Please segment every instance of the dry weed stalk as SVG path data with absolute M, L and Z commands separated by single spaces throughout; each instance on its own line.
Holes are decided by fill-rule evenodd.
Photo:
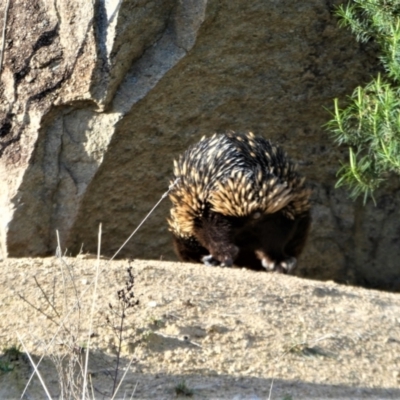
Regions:
M 127 311 L 139 304 L 139 300 L 136 299 L 133 291 L 134 285 L 134 277 L 132 271 L 132 265 L 127 268 L 127 279 L 123 289 L 118 290 L 117 295 L 117 306 L 113 305 L 109 302 L 109 315 L 106 315 L 106 322 L 112 329 L 117 337 L 118 348 L 116 355 L 116 365 L 114 373 L 113 386 L 111 395 L 114 396 L 116 393 L 121 355 L 122 346 L 124 338 L 123 335 L 125 321 L 127 317 Z
M 161 197 L 137 227 L 104 266 L 100 269 L 100 251 L 101 225 L 99 231 L 99 238 L 97 260 L 97 268 L 95 281 L 90 283 L 84 291 L 79 294 L 74 282 L 72 270 L 62 255 L 59 237 L 57 232 L 58 245 L 56 255 L 60 261 L 64 287 L 64 300 L 63 311 L 59 312 L 56 306 L 54 292 L 52 301 L 45 292 L 37 280 L 34 281 L 55 315 L 50 315 L 41 308 L 36 306 L 21 294 L 18 296 L 36 310 L 45 316 L 58 327 L 49 342 L 44 346 L 43 353 L 36 365 L 24 345 L 24 348 L 35 370 L 30 377 L 21 396 L 22 400 L 35 373 L 37 374 L 50 400 L 51 398 L 39 373 L 39 366 L 44 357 L 54 346 L 56 337 L 63 335 L 63 344 L 67 350 L 66 355 L 53 358 L 59 375 L 61 394 L 61 398 L 78 399 L 94 398 L 93 387 L 88 388 L 87 377 L 91 333 L 89 329 L 86 349 L 79 344 L 79 339 L 81 335 L 81 297 L 95 284 L 90 318 L 90 327 L 92 323 L 98 276 L 107 268 L 109 263 L 113 260 L 136 233 L 173 188 L 179 180 L 176 180 Z M 119 367 L 122 343 L 122 331 L 127 309 L 131 308 L 137 304 L 132 291 L 134 280 L 130 270 L 126 287 L 118 292 L 119 303 L 122 309 L 120 325 L 118 329 L 119 335 L 119 345 L 111 399 L 114 399 L 135 357 L 131 358 L 122 377 L 118 382 Z M 73 286 L 75 297 L 72 305 L 68 303 L 66 295 L 66 286 L 69 280 Z M 77 324 L 72 324 L 73 319 L 71 315 L 76 309 L 78 313 Z M 84 361 L 82 356 L 84 351 L 86 356 Z M 17 334 L 22 344 L 22 338 Z
M 50 343 L 44 343 L 44 347 L 48 349 L 49 358 L 53 361 L 57 373 L 61 399 L 80 399 L 84 392 L 87 399 L 89 393 L 86 380 L 87 372 L 87 362 L 85 362 L 85 353 L 88 358 L 89 346 L 83 341 L 87 334 L 87 330 L 83 327 L 83 315 L 82 310 L 83 306 L 80 300 L 80 294 L 75 284 L 76 278 L 74 275 L 72 265 L 68 264 L 61 255 L 60 251 L 57 251 L 60 264 L 61 283 L 55 278 L 54 283 L 55 289 L 52 297 L 47 293 L 38 279 L 34 277 L 35 284 L 44 301 L 44 305 L 36 305 L 23 294 L 18 293 L 19 297 L 31 307 L 43 315 L 52 323 L 57 327 L 58 341 Z M 42 356 L 36 366 L 34 371 L 38 374 L 38 366 L 44 356 Z M 70 299 L 68 295 L 71 291 L 75 294 Z M 69 313 L 69 317 L 65 318 L 65 313 Z M 34 365 L 32 359 L 28 353 L 32 365 Z M 73 312 L 68 311 L 73 305 Z M 56 295 L 61 293 L 61 297 Z M 47 307 L 51 311 L 46 311 Z

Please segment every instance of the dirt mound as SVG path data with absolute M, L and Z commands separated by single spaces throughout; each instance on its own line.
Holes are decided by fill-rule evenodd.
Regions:
M 124 373 L 128 363 L 132 361 L 118 395 L 144 399 L 174 398 L 179 395 L 202 399 L 395 399 L 400 398 L 400 295 L 302 279 L 277 274 L 156 261 L 135 261 L 131 263 L 135 280 L 133 291 L 140 303 L 127 309 L 123 328 L 119 378 Z M 0 348 L 9 349 L 18 344 L 17 333 L 21 336 L 35 362 L 45 355 L 39 369 L 53 398 L 60 395 L 60 378 L 54 364 L 68 348 L 68 335 L 74 336 L 83 354 L 90 345 L 89 370 L 95 398 L 101 398 L 112 390 L 119 341 L 117 337 L 119 323 L 117 291 L 126 287 L 128 261 L 101 261 L 100 266 L 103 270 L 98 281 L 95 297 L 92 330 L 90 324 L 96 261 L 82 258 L 61 260 L 49 259 L 10 259 L 0 262 Z M 19 398 L 32 370 L 26 356 L 22 354 L 11 362 L 0 357 L 0 398 Z M 46 397 L 36 377 L 27 389 L 27 396 L 33 400 Z M 47 352 L 44 347 L 55 337 Z M 79 296 L 79 306 L 71 312 Z

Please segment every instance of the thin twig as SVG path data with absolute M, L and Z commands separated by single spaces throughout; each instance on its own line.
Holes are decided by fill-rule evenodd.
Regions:
M 39 372 L 38 368 L 38 364 L 36 365 L 30 355 L 30 354 L 27 349 L 18 332 L 17 331 L 17 336 L 23 347 L 25 352 L 27 355 L 34 369 L 34 372 L 37 374 L 40 381 L 46 394 L 50 400 L 52 399 L 52 398 Z
M 78 292 L 77 288 L 75 284 L 75 281 L 69 267 L 68 263 L 66 263 L 62 255 L 61 248 L 59 233 L 58 229 L 57 231 L 56 229 L 57 242 L 57 246 L 56 253 L 57 257 L 66 268 L 70 277 L 70 279 L 73 285 L 75 293 L 76 298 L 78 298 Z
M 133 355 L 128 364 L 128 365 L 125 369 L 125 371 L 119 382 L 117 387 L 115 391 L 115 392 L 112 397 L 111 400 L 114 400 L 118 392 L 120 387 L 126 376 L 126 375 L 130 368 L 133 362 L 135 356 Z M 137 384 L 136 384 L 135 389 L 136 391 L 136 388 Z
M 24 301 L 34 309 L 39 312 L 56 325 L 59 326 L 61 325 L 49 315 L 44 312 L 44 311 L 37 307 L 27 299 L 19 293 L 17 293 L 17 295 L 20 299 Z
M 28 387 L 34 376 L 34 374 L 33 372 L 30 376 L 20 397 L 20 400 L 24 399 L 26 397 L 24 397 Z M 43 359 L 45 354 L 43 354 L 40 358 L 37 364 L 37 368 L 38 367 Z
M 52 296 L 52 301 L 55 305 L 56 301 L 56 282 L 57 280 L 55 275 L 53 279 Z
M 138 304 L 138 302 L 133 300 L 134 296 L 134 292 L 132 290 L 134 286 L 134 278 L 132 274 L 132 267 L 130 266 L 127 270 L 128 275 L 127 279 L 125 283 L 125 287 L 117 292 L 118 296 L 118 307 L 114 308 L 111 304 L 109 304 L 110 310 L 114 316 L 119 317 L 119 327 L 116 327 L 114 321 L 110 322 L 109 318 L 107 316 L 107 322 L 112 326 L 114 331 L 117 336 L 118 340 L 118 348 L 116 352 L 116 366 L 114 370 L 113 389 L 112 387 L 111 396 L 113 396 L 118 382 L 119 367 L 121 359 L 121 354 L 123 339 L 123 329 L 126 316 L 127 310 L 134 306 Z M 118 308 L 118 312 L 114 310 Z
M 63 284 L 64 301 L 63 310 L 63 314 L 64 314 L 67 307 L 67 298 L 65 294 L 67 293 L 66 288 L 66 281 L 63 267 L 61 262 L 61 272 Z M 62 257 L 62 253 L 60 244 L 60 240 L 58 230 L 56 230 L 57 242 L 58 244 L 56 250 L 56 257 L 59 259 L 63 258 Z
M 122 335 L 123 327 L 125 316 L 125 305 L 123 302 L 122 307 L 122 312 L 120 321 L 120 325 L 118 329 L 119 334 L 118 341 L 118 346 L 116 364 L 114 376 L 113 386 L 112 391 L 112 395 L 114 395 L 115 390 L 118 378 L 119 367 L 120 361 L 120 357 L 122 346 Z
M 0 57 L 0 75 L 1 77 L 3 61 L 4 57 L 5 45 L 6 33 L 6 29 L 10 0 L 7 0 L 4 11 L 3 22 L 2 37 L 2 41 Z
M 85 398 L 86 389 L 87 381 L 86 382 L 87 377 L 88 363 L 90 348 L 90 341 L 92 332 L 93 320 L 94 310 L 97 290 L 98 280 L 100 265 L 101 241 L 102 229 L 102 225 L 101 222 L 99 226 L 98 237 L 98 242 L 97 263 L 96 274 L 95 278 L 94 285 L 92 300 L 92 305 L 91 309 L 90 318 L 87 347 L 86 352 L 84 372 L 84 379 L 82 391 L 82 400 L 86 399 Z
M 272 377 L 270 388 L 269 393 L 268 400 L 271 400 L 272 390 L 273 389 L 274 377 Z
M 90 385 L 92 397 L 93 400 L 95 400 L 94 390 L 93 385 L 92 375 L 91 374 L 89 375 Z
M 33 277 L 37 286 L 40 290 L 42 294 L 45 298 L 48 303 L 56 314 L 58 318 L 60 316 L 56 309 L 54 305 L 50 300 L 45 292 L 38 281 L 37 280 L 36 276 Z
M 168 191 L 167 191 L 163 194 L 159 200 L 137 227 L 121 246 L 116 252 L 109 260 L 109 262 L 113 260 L 125 246 L 140 228 L 158 206 L 161 202 L 169 193 L 172 189 L 178 182 L 181 178 L 177 178 L 169 187 Z
M 136 391 L 136 389 L 138 385 L 138 381 L 137 381 L 131 396 L 130 399 L 131 400 L 132 400 L 134 395 Z
M 77 301 L 76 307 L 78 311 L 77 322 L 78 320 L 77 332 L 80 332 L 80 325 L 81 319 L 80 315 L 81 311 L 81 307 L 79 295 L 78 290 L 75 284 L 75 280 L 72 273 L 71 273 L 69 265 L 65 261 L 62 254 L 59 232 L 60 231 L 56 230 L 57 244 L 56 254 L 58 259 L 60 260 L 61 265 L 61 269 L 63 281 L 64 291 L 64 305 L 63 314 L 65 313 L 68 307 L 66 294 L 67 292 L 67 283 L 65 274 L 64 270 L 66 269 L 70 280 L 73 286 L 75 293 L 75 297 Z M 71 332 L 73 332 L 73 327 L 70 323 L 70 329 L 65 328 L 67 332 L 71 335 Z M 65 319 L 63 319 L 62 323 L 65 327 Z

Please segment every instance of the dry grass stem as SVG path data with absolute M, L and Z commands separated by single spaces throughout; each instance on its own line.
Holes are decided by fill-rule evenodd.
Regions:
M 52 398 L 38 369 L 38 365 L 36 365 L 31 356 L 22 339 L 18 332 L 17 333 L 17 337 L 21 344 L 31 363 L 34 369 L 34 371 L 37 375 L 47 396 L 50 400 L 52 399 Z
M 81 294 L 79 297 L 77 290 L 74 283 L 72 278 L 77 301 L 74 304 L 65 315 L 58 327 L 52 338 L 48 344 L 43 350 L 43 354 L 39 360 L 37 366 L 38 367 L 51 346 L 58 335 L 61 329 L 64 325 L 72 313 L 76 308 L 80 309 L 80 300 L 86 293 L 91 287 L 94 282 L 92 281 L 88 286 Z M 124 243 L 108 261 L 103 268 L 96 272 L 96 280 L 102 273 L 106 268 L 110 261 L 114 259 L 129 241 L 145 222 L 159 205 L 164 198 L 166 198 L 169 193 L 173 188 L 177 182 L 176 180 L 161 197 L 158 201 Z M 56 231 L 57 239 L 58 247 L 57 245 L 56 255 L 59 259 L 67 268 L 68 272 L 70 272 L 68 266 L 63 259 L 62 255 L 61 250 L 60 240 L 58 231 Z M 26 392 L 27 388 L 32 380 L 34 374 L 31 374 L 30 378 L 27 383 L 23 392 L 23 396 Z M 64 282 L 65 287 L 65 279 L 63 271 L 62 271 Z M 98 261 L 100 258 L 98 254 Z
M 92 332 L 93 324 L 93 317 L 97 291 L 98 281 L 100 266 L 101 243 L 102 227 L 101 222 L 99 226 L 98 237 L 98 250 L 97 254 L 96 273 L 92 298 L 92 302 L 90 316 L 89 330 L 88 335 L 85 361 L 84 374 L 84 378 L 82 392 L 82 400 L 86 399 L 85 398 L 85 394 L 87 383 L 86 379 L 87 379 L 88 364 L 90 348 L 90 341 Z

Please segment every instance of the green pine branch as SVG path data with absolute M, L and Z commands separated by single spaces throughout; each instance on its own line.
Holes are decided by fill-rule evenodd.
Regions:
M 339 106 L 339 102 L 335 98 L 332 118 L 326 125 L 339 145 L 347 145 L 349 149 L 349 160 L 339 169 L 337 186 L 345 186 L 349 188 L 351 197 L 356 198 L 361 195 L 367 200 L 391 172 L 400 175 L 400 18 L 400 2 L 394 0 L 390 1 L 380 0 L 355 0 L 346 6 L 338 6 L 337 13 L 341 26 L 349 27 L 356 36 L 359 41 L 367 41 L 373 39 L 380 45 L 381 51 L 380 59 L 385 69 L 384 76 L 379 75 L 364 87 L 358 87 L 350 97 L 348 105 L 343 110 Z

